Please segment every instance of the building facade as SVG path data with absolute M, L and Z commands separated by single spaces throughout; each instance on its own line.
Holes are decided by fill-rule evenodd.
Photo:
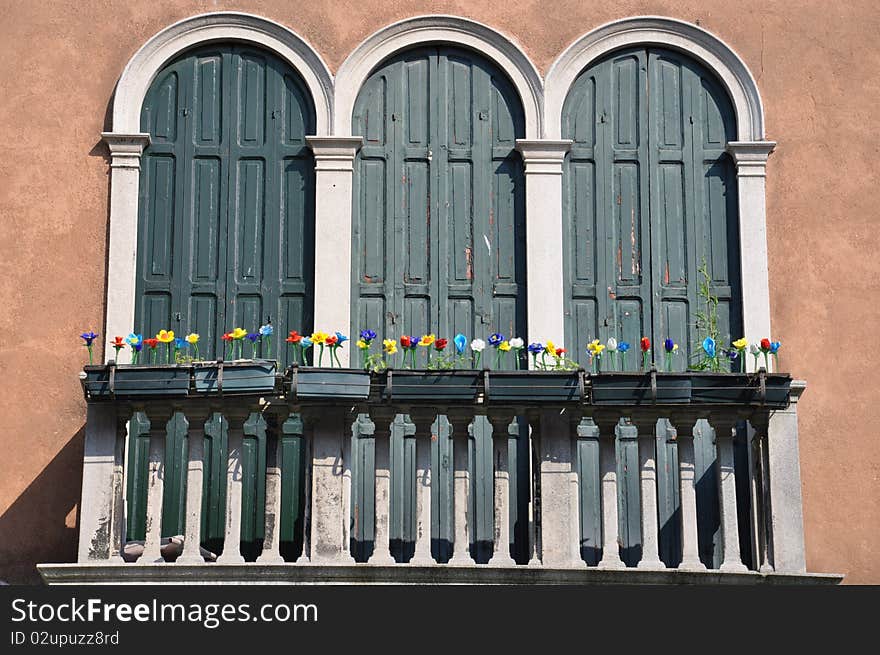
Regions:
M 855 239 L 870 244 L 870 193 L 850 186 L 872 176 L 867 109 L 877 92 L 854 44 L 876 18 L 855 4 L 830 17 L 808 3 L 798 11 L 672 3 L 610 9 L 520 2 L 502 13 L 489 3 L 387 6 L 318 4 L 290 15 L 282 3 L 98 7 L 10 8 L 15 74 L 6 72 L 4 214 L 18 237 L 6 243 L 7 344 L 0 356 L 17 385 L 7 393 L 4 432 L 11 453 L 0 489 L 3 575 L 12 581 L 34 579 L 36 563 L 110 559 L 119 540 L 146 539 L 145 558 L 166 537 L 193 529 L 186 453 L 172 467 L 172 428 L 158 453 L 155 426 L 99 450 L 102 420 L 115 438 L 120 419 L 85 410 L 76 378 L 84 355 L 72 344 L 81 329 L 95 328 L 106 360 L 114 334 L 199 329 L 206 358 L 221 355 L 226 330 L 271 320 L 281 331 L 376 329 L 382 337 L 433 332 L 484 337 L 495 331 L 566 345 L 584 366 L 590 339 L 674 338 L 693 359 L 702 268 L 717 305 L 723 339 L 779 337 L 781 368 L 808 382 L 804 399 L 753 428 L 769 442 L 769 503 L 743 502 L 756 461 L 745 436 L 692 438 L 688 471 L 653 414 L 615 429 L 617 450 L 587 444 L 610 420 L 564 425 L 583 452 L 567 464 L 565 485 L 580 480 L 579 497 L 554 487 L 551 416 L 527 420 L 547 450 L 530 445 L 528 425 L 499 444 L 504 415 L 474 421 L 469 457 L 440 471 L 445 446 L 417 447 L 421 435 L 456 435 L 456 416 L 435 426 L 412 411 L 413 422 L 357 421 L 309 430 L 279 418 L 279 431 L 305 438 L 301 537 L 284 537 L 292 500 L 265 439 L 253 442 L 269 461 L 251 499 L 233 473 L 225 506 L 200 518 L 203 546 L 215 539 L 230 564 L 229 531 L 258 546 L 245 560 L 288 543 L 313 564 L 357 566 L 387 541 L 399 560 L 410 543 L 415 563 L 463 556 L 453 544 L 469 539 L 473 561 L 492 560 L 507 540 L 517 561 L 541 560 L 548 570 L 609 565 L 608 544 L 620 543 L 622 560 L 634 568 L 650 545 L 666 565 L 684 571 L 699 558 L 710 570 L 844 573 L 853 583 L 878 580 L 871 539 L 877 524 L 876 448 L 869 438 L 873 411 L 864 386 L 851 384 L 870 358 L 870 306 L 842 285 L 845 262 L 866 268 L 856 279 L 874 280 L 868 258 L 849 252 Z M 650 494 L 661 525 L 645 526 L 645 477 L 623 473 L 644 463 L 639 445 L 623 446 L 628 428 L 640 442 L 650 418 L 659 486 Z M 247 411 L 219 454 L 248 435 Z M 271 355 L 288 365 L 291 356 L 279 338 Z M 601 473 L 593 504 L 585 470 Z M 412 492 L 387 488 L 413 472 Z M 834 389 L 846 389 L 854 403 L 833 402 Z M 539 519 L 534 506 L 538 486 L 546 499 Z M 471 478 L 462 495 L 455 481 L 462 470 Z M 63 567 L 47 567 L 48 579 L 63 578 Z M 217 469 L 198 474 L 226 481 Z M 833 419 L 834 441 L 822 438 Z

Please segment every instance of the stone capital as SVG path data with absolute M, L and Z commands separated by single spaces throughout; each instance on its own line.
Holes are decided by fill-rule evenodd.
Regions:
M 150 135 L 146 133 L 127 133 L 101 132 L 103 140 L 107 145 L 111 156 L 111 168 L 140 168 L 140 157 L 143 151 L 150 143 Z
M 727 144 L 726 150 L 732 157 L 737 166 L 737 177 L 766 177 L 766 162 L 776 146 L 776 141 L 734 141 Z
M 363 144 L 363 137 L 359 136 L 340 137 L 336 136 L 307 136 L 306 141 L 314 154 L 317 171 L 353 171 L 353 163 L 358 151 Z
M 526 175 L 534 174 L 555 175 L 562 175 L 562 167 L 565 156 L 573 144 L 572 140 L 535 140 L 517 139 L 516 148 L 522 155 L 525 166 Z

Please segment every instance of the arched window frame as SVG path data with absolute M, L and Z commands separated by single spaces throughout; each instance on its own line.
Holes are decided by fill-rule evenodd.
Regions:
M 113 101 L 112 131 L 102 133 L 111 155 L 110 219 L 105 334 L 107 344 L 116 335 L 124 335 L 134 329 L 140 163 L 141 153 L 149 143 L 149 134 L 140 132 L 140 115 L 143 102 L 150 85 L 165 65 L 180 54 L 197 46 L 220 41 L 244 42 L 269 50 L 289 63 L 301 76 L 315 103 L 317 135 L 328 135 L 332 128 L 332 79 L 329 70 L 315 50 L 301 37 L 281 25 L 260 17 L 236 12 L 223 12 L 195 16 L 176 23 L 157 33 L 140 48 L 127 64 L 117 84 Z M 112 357 L 112 349 L 108 345 L 104 350 L 107 359 Z
M 605 24 L 579 38 L 560 55 L 548 71 L 545 84 L 545 135 L 548 140 L 558 140 L 561 136 L 563 103 L 578 75 L 590 65 L 613 51 L 632 46 L 661 46 L 681 51 L 696 59 L 714 73 L 729 94 L 736 114 L 737 140 L 728 143 L 727 148 L 737 167 L 741 273 L 742 277 L 743 326 L 746 337 L 751 343 L 771 335 L 768 260 L 766 234 L 766 161 L 777 143 L 765 139 L 763 106 L 755 79 L 741 58 L 722 40 L 696 25 L 664 17 L 649 16 L 626 18 Z

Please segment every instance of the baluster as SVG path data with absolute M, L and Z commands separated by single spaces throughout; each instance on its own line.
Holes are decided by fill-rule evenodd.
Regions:
M 151 413 L 150 421 L 150 436 L 145 537 L 144 550 L 137 563 L 142 564 L 160 563 L 164 561 L 161 552 L 161 528 L 163 505 L 164 483 L 164 461 L 167 424 L 170 419 L 171 414 L 170 410 L 165 409 Z
M 260 563 L 283 564 L 284 560 L 280 553 L 281 513 L 282 444 L 277 429 L 273 429 L 267 433 L 266 445 L 267 451 L 265 496 L 265 531 L 262 551 L 256 561 Z M 289 422 L 294 424 L 289 427 L 295 430 L 298 421 L 301 435 L 301 421 L 292 414 L 285 422 L 285 428 Z
M 303 459 L 303 497 L 302 502 L 303 510 L 302 533 L 303 541 L 301 555 L 296 559 L 296 564 L 310 564 L 311 542 L 311 514 L 312 484 L 312 439 L 305 436 L 314 434 L 314 426 L 306 414 L 298 414 L 299 425 L 296 427 L 301 430 L 300 434 L 304 436 L 303 441 L 302 455 Z M 287 422 L 285 422 L 285 435 L 286 431 Z
M 541 544 L 540 540 L 541 504 L 540 467 L 541 411 L 530 410 L 527 415 L 529 426 L 529 461 L 531 476 L 530 482 L 529 519 L 529 557 L 528 566 L 534 567 L 542 565 L 540 553 Z
M 700 559 L 699 554 L 696 497 L 695 462 L 694 443 L 694 431 L 697 421 L 702 417 L 692 413 L 679 413 L 674 418 L 677 434 L 676 440 L 678 447 L 680 487 L 682 535 L 682 560 L 678 570 L 689 571 L 705 571 L 706 567 Z
M 390 508 L 391 500 L 390 445 L 392 426 L 395 416 L 394 409 L 378 407 L 371 412 L 371 417 L 374 427 L 375 461 L 375 531 L 373 552 L 368 561 L 369 565 L 394 565 L 396 562 L 390 551 Z
M 110 492 L 110 508 L 111 512 L 109 549 L 109 563 L 114 564 L 123 564 L 122 551 L 126 541 L 125 508 L 124 490 L 125 486 L 125 452 L 127 432 L 127 421 L 120 412 L 116 417 L 116 423 L 115 442 L 113 446 L 113 465 L 112 482 Z
M 643 569 L 662 569 L 666 566 L 659 557 L 659 537 L 657 511 L 657 460 L 655 451 L 656 445 L 656 429 L 658 418 L 656 414 L 639 410 L 635 414 L 632 419 L 638 430 L 638 447 L 640 478 L 640 500 L 642 551 L 642 557 L 636 568 Z
M 452 565 L 459 565 L 470 566 L 474 563 L 470 555 L 470 542 L 467 517 L 470 491 L 470 483 L 468 461 L 469 426 L 473 419 L 473 413 L 468 410 L 450 410 L 448 417 L 450 423 L 453 452 L 453 467 L 454 471 L 453 486 L 453 511 L 454 533 L 453 554 L 448 563 Z
M 615 413 L 607 413 L 603 412 L 595 414 L 593 418 L 599 429 L 600 455 L 600 464 L 603 541 L 603 556 L 598 564 L 598 568 L 611 569 L 620 569 L 626 567 L 619 554 L 620 547 L 618 505 L 617 460 L 616 453 L 616 430 L 620 417 Z
M 750 420 L 755 432 L 753 439 L 753 448 L 756 457 L 755 474 L 756 507 L 758 520 L 758 549 L 760 560 L 759 573 L 772 573 L 774 569 L 772 558 L 772 514 L 769 475 L 769 462 L 767 442 L 769 423 L 769 415 L 765 412 L 756 412 Z
M 227 417 L 229 424 L 228 434 L 227 481 L 226 516 L 226 526 L 224 538 L 223 551 L 217 562 L 221 564 L 230 564 L 241 563 L 245 561 L 240 551 L 243 471 L 242 466 L 243 429 L 243 422 L 249 414 L 235 414 L 228 412 Z
M 187 468 L 185 522 L 185 536 L 182 554 L 176 560 L 176 564 L 204 564 L 204 559 L 201 554 L 200 546 L 204 464 L 203 460 L 204 450 L 204 424 L 207 419 L 207 415 L 194 415 L 191 411 L 188 417 L 191 424 L 187 434 Z
M 493 554 L 488 563 L 489 566 L 498 567 L 516 566 L 516 561 L 510 556 L 509 501 L 510 493 L 508 463 L 509 435 L 509 427 L 514 418 L 513 410 L 493 410 L 487 416 L 492 428 L 494 475 L 494 509 Z
M 742 561 L 739 542 L 733 435 L 736 428 L 737 416 L 719 412 L 712 421 L 715 432 L 719 485 L 720 513 L 723 543 L 723 561 L 719 570 L 727 572 L 744 572 L 748 570 Z
M 577 483 L 577 473 L 573 463 L 572 441 L 569 421 L 554 410 L 539 410 L 539 439 L 540 499 L 536 506 L 539 528 L 539 556 L 543 567 L 566 568 L 584 566 L 577 548 L 579 531 L 578 504 L 572 502 L 571 486 Z
M 432 566 L 436 563 L 431 554 L 431 539 L 432 533 L 431 510 L 431 492 L 432 482 L 431 459 L 431 442 L 433 438 L 431 428 L 436 416 L 436 410 L 419 409 L 410 411 L 410 417 L 415 426 L 417 480 L 416 481 L 417 518 L 415 552 L 409 564 L 421 566 Z

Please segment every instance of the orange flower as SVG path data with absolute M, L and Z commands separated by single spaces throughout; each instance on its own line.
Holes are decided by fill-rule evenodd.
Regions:
M 328 346 L 332 346 L 336 345 L 338 341 L 338 337 L 335 335 L 330 335 L 325 338 L 324 343 Z
M 301 335 L 296 331 L 294 330 L 289 332 L 289 337 L 285 340 L 290 343 L 299 343 L 303 339 L 303 335 Z

